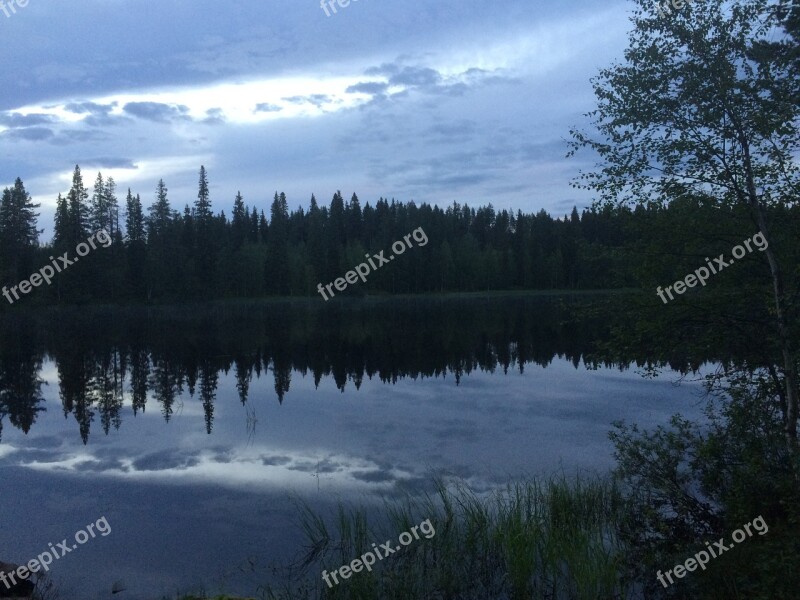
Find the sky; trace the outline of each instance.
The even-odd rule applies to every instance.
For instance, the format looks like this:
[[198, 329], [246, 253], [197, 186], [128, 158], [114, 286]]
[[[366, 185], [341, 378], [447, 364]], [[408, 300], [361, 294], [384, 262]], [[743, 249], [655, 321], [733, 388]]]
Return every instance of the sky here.
[[148, 207], [153, 202], [158, 179], [164, 178], [172, 206], [179, 211], [196, 200], [200, 164], [207, 168], [213, 207], [229, 216], [236, 193], [266, 213], [275, 190], [286, 192], [290, 208], [307, 207], [312, 193], [326, 205], [337, 190], [373, 205], [381, 197], [447, 206], [454, 202], [562, 216], [593, 201], [588, 192], [570, 186], [579, 171], [590, 169], [596, 158], [587, 152], [566, 159], [570, 127], [587, 125], [585, 114], [596, 107], [590, 78], [623, 56], [632, 5], [624, 1], [460, 0], [353, 0], [348, 6], [322, 7], [319, 0], [81, 0], [69, 3], [52, 0], [31, 0], [23, 7], [5, 2], [7, 17], [0, 6], [0, 188], [20, 177], [40, 208], [44, 242], [50, 239], [56, 196], [69, 190], [73, 168], [78, 163], [90, 188], [99, 172], [116, 180], [121, 201], [129, 187]]

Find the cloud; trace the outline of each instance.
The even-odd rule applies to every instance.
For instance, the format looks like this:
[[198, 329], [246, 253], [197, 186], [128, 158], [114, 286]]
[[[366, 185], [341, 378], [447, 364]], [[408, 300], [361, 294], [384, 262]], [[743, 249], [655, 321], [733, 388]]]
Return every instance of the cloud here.
[[441, 75], [436, 70], [426, 67], [405, 67], [400, 71], [390, 76], [389, 83], [393, 85], [399, 85], [415, 87], [434, 87], [438, 85], [442, 79]]
[[279, 106], [273, 104], [267, 103], [258, 103], [255, 108], [255, 112], [278, 112], [284, 109]]
[[76, 471], [89, 472], [96, 472], [113, 471], [125, 473], [129, 472], [129, 467], [123, 464], [121, 460], [116, 458], [108, 458], [96, 459], [91, 459], [79, 462], [74, 467]]
[[354, 479], [368, 483], [384, 483], [394, 481], [396, 478], [388, 472], [374, 470], [372, 471], [355, 471], [351, 474]]
[[80, 114], [89, 114], [97, 116], [107, 115], [117, 106], [116, 102], [103, 105], [88, 101], [83, 102], [72, 102], [64, 105], [64, 109], [71, 113]]
[[184, 105], [172, 105], [154, 102], [128, 102], [123, 108], [124, 112], [131, 115], [142, 119], [165, 123], [177, 120], [188, 120], [187, 114], [189, 111], [188, 107]]
[[268, 466], [283, 466], [290, 463], [292, 459], [290, 457], [283, 455], [277, 456], [262, 456], [261, 459], [263, 465]]
[[346, 93], [359, 93], [375, 95], [384, 93], [389, 87], [388, 83], [380, 82], [362, 82], [351, 86], [346, 89]]
[[2, 137], [10, 139], [32, 141], [42, 141], [52, 139], [55, 134], [51, 129], [40, 127], [27, 127], [29, 128], [15, 129], [11, 129], [1, 133]]
[[0, 124], [12, 128], [21, 128], [34, 126], [51, 124], [57, 121], [52, 115], [44, 114], [27, 114], [25, 115], [17, 113], [0, 114]]
[[283, 98], [283, 100], [290, 103], [299, 105], [304, 104], [310, 104], [320, 109], [325, 104], [330, 104], [333, 100], [329, 95], [323, 94], [313, 94], [308, 96], [294, 96]]
[[208, 124], [224, 124], [226, 121], [223, 109], [219, 108], [211, 108], [206, 111], [206, 118], [201, 122]]
[[168, 449], [162, 451], [151, 453], [141, 457], [135, 460], [131, 465], [138, 471], [159, 471], [176, 469], [180, 470], [196, 466], [200, 463], [198, 456], [199, 452], [191, 452], [174, 449]]

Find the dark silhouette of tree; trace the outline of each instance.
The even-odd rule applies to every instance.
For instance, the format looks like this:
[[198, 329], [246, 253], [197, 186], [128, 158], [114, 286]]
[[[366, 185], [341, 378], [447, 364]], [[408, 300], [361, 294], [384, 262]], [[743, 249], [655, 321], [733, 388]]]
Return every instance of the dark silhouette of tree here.
[[13, 187], [4, 189], [0, 201], [0, 264], [3, 268], [0, 272], [0, 280], [11, 285], [28, 276], [33, 266], [34, 251], [38, 243], [38, 236], [40, 232], [37, 228], [37, 220], [39, 213], [35, 212], [41, 204], [34, 204], [21, 179], [17, 178]]

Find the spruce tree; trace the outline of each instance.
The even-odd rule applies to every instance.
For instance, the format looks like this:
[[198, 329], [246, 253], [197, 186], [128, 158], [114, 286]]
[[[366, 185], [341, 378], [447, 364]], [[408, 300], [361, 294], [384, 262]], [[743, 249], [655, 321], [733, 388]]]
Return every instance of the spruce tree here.
[[128, 190], [126, 200], [126, 239], [129, 244], [144, 242], [145, 238], [145, 225], [143, 211], [141, 201], [138, 193], [135, 198], [131, 192], [130, 187]]
[[4, 190], [0, 202], [0, 251], [3, 265], [8, 265], [9, 273], [13, 280], [25, 275], [19, 272], [28, 269], [33, 252], [38, 243], [38, 235], [41, 231], [37, 229], [37, 220], [39, 213], [35, 212], [40, 205], [34, 204], [21, 179], [17, 178], [13, 187]]
[[196, 211], [195, 214], [200, 230], [207, 226], [212, 216], [207, 174], [204, 166], [201, 166], [199, 177], [199, 183], [198, 198], [195, 204]]
[[91, 229], [94, 231], [104, 230], [108, 231], [109, 227], [108, 218], [108, 208], [106, 196], [106, 186], [102, 174], [98, 172], [93, 191], [91, 206]]
[[239, 248], [245, 241], [247, 234], [247, 224], [248, 219], [247, 210], [244, 204], [241, 192], [237, 192], [232, 213], [231, 232], [234, 249]]
[[69, 219], [69, 245], [73, 246], [89, 236], [90, 218], [91, 214], [88, 199], [89, 195], [84, 185], [80, 167], [76, 165], [73, 173], [72, 186], [68, 194], [67, 199]]

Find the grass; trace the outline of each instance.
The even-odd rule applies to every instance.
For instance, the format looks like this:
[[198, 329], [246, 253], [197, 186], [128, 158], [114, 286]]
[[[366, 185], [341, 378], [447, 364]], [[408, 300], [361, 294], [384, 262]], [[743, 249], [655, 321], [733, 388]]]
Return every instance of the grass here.
[[[562, 476], [545, 481], [535, 480], [511, 484], [501, 492], [480, 496], [463, 485], [449, 485], [437, 480], [435, 492], [416, 499], [411, 497], [386, 505], [383, 518], [373, 527], [365, 509], [349, 509], [340, 505], [334, 518], [327, 520], [302, 504], [301, 520], [309, 548], [299, 565], [303, 574], [279, 590], [269, 589], [264, 597], [270, 600], [404, 600], [409, 599], [508, 600], [553, 599], [587, 600], [626, 598], [630, 595], [622, 576], [623, 550], [615, 535], [617, 520], [623, 514], [621, 496], [611, 481], [579, 479], [571, 481]], [[423, 536], [400, 551], [377, 562], [371, 573], [363, 570], [329, 589], [320, 577], [323, 569], [331, 573], [388, 539], [395, 545], [399, 535], [427, 519], [431, 520], [436, 534], [427, 539]]]

